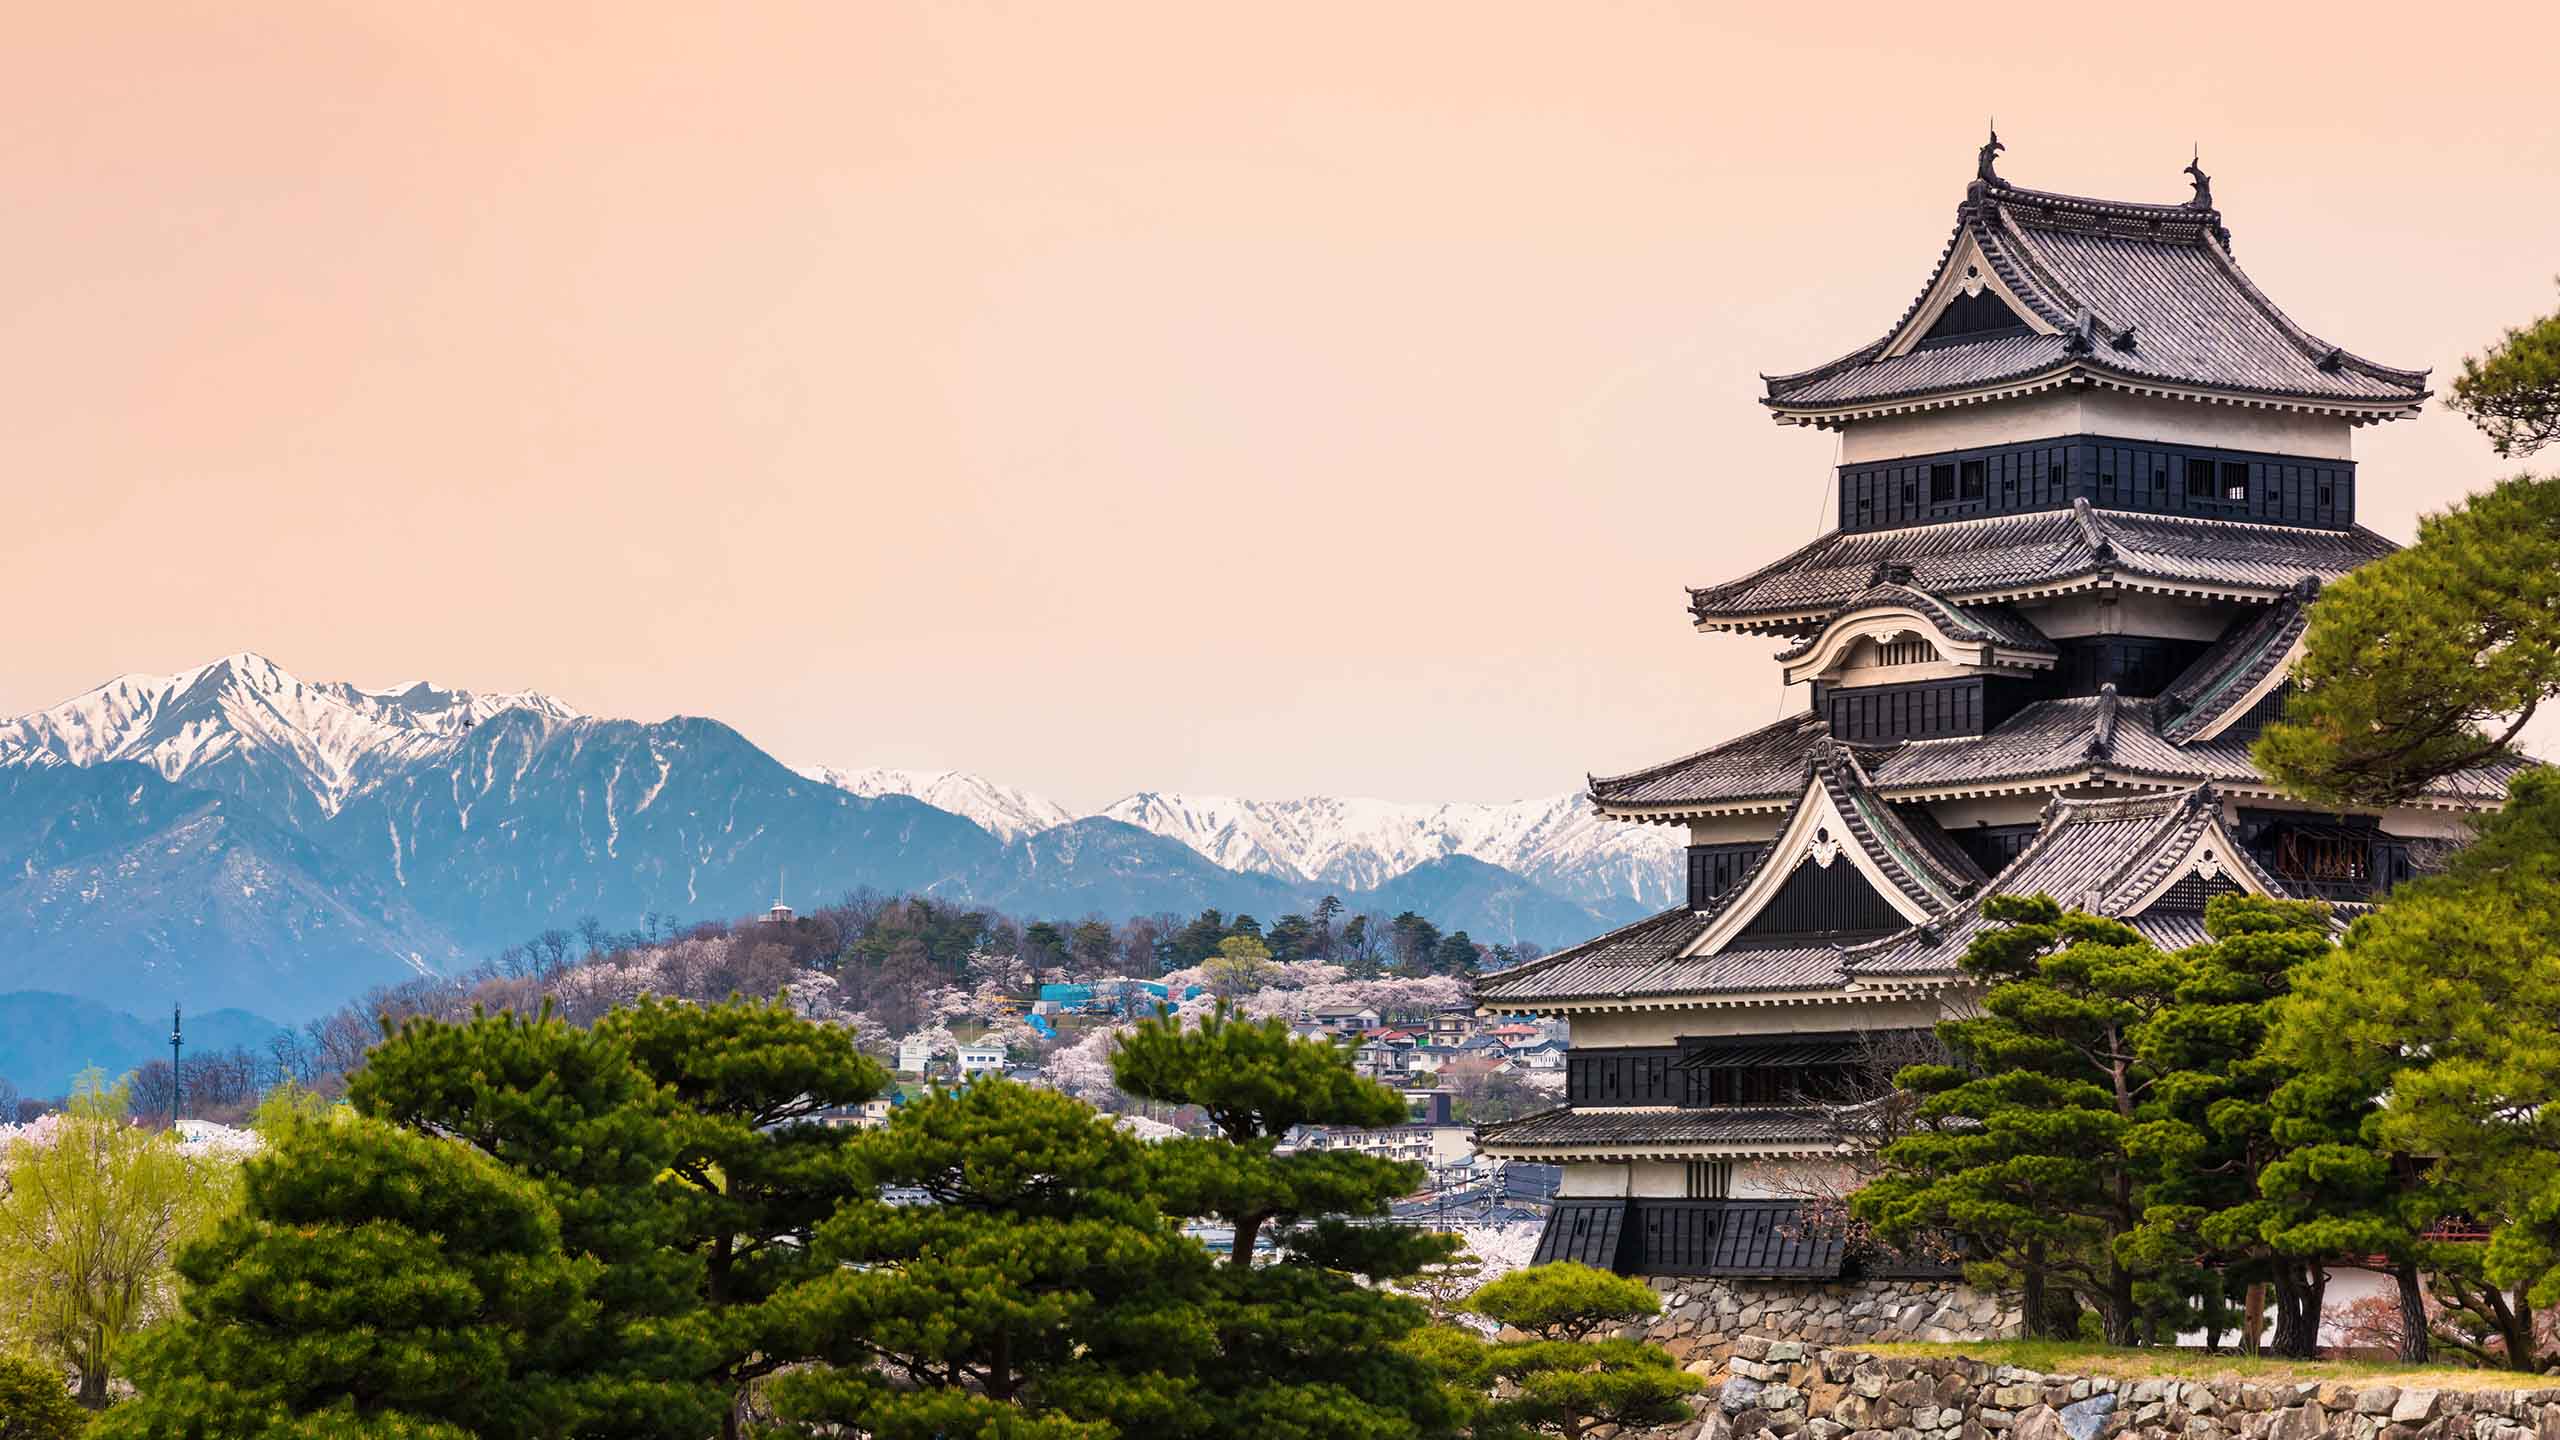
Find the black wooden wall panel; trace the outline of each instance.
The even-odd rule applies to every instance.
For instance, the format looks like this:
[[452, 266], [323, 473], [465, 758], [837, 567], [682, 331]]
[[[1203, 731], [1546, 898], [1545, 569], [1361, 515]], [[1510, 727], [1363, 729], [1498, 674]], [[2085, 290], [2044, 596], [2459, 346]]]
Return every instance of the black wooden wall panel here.
[[1899, 930], [1908, 922], [1869, 882], [1854, 862], [1843, 855], [1826, 867], [1804, 858], [1755, 917], [1747, 923], [1738, 938], [1751, 939], [1785, 936], [1821, 936], [1846, 933], [1878, 933]]
[[[1839, 468], [1839, 524], [1842, 529], [1876, 529], [1985, 515], [2060, 508], [2083, 496], [2106, 508], [2344, 529], [2354, 522], [2354, 462], [2096, 436], [2070, 436], [2004, 446], [1943, 452]], [[2186, 461], [2246, 466], [2248, 477], [2245, 497], [2186, 494]], [[1932, 487], [1933, 469], [1970, 462], [1980, 462], [1985, 480], [1977, 496], [1964, 485]]]
[[1740, 883], [1757, 857], [1769, 848], [1768, 840], [1690, 845], [1687, 849], [1688, 904], [1692, 910], [1702, 910]]
[[1557, 1200], [1533, 1256], [1533, 1265], [1569, 1261], [1624, 1273], [1631, 1272], [1636, 1257], [1625, 1243], [1631, 1237], [1626, 1222], [1631, 1201], [1621, 1198]]

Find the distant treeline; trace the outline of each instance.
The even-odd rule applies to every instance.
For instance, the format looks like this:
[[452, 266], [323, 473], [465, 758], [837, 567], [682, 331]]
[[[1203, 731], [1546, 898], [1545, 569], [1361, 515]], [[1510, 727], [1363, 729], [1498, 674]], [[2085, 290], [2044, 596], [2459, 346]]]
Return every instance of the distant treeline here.
[[[591, 917], [508, 946], [468, 970], [376, 988], [326, 1016], [272, 1035], [264, 1047], [186, 1054], [177, 1074], [187, 1117], [233, 1122], [248, 1115], [266, 1089], [286, 1080], [334, 1095], [389, 1025], [413, 1015], [460, 1021], [477, 1009], [533, 1012], [547, 1002], [572, 1023], [588, 1024], [639, 990], [696, 1001], [781, 994], [821, 976], [841, 1009], [862, 1013], [885, 1034], [904, 1034], [929, 1021], [935, 995], [970, 983], [972, 961], [1011, 956], [1018, 974], [1040, 981], [1076, 981], [1115, 975], [1155, 976], [1201, 964], [1233, 937], [1251, 937], [1279, 960], [1341, 964], [1351, 977], [1461, 975], [1526, 962], [1542, 953], [1532, 944], [1484, 947], [1417, 914], [1353, 914], [1335, 897], [1270, 922], [1208, 908], [1191, 917], [1162, 913], [1124, 919], [1024, 920], [981, 906], [862, 889], [782, 923], [763, 918], [683, 924], [652, 914], [639, 929], [614, 932]], [[173, 1069], [156, 1059], [132, 1074], [132, 1110], [148, 1122], [169, 1116]], [[52, 1107], [50, 1101], [25, 1100], [15, 1107], [30, 1116]]]

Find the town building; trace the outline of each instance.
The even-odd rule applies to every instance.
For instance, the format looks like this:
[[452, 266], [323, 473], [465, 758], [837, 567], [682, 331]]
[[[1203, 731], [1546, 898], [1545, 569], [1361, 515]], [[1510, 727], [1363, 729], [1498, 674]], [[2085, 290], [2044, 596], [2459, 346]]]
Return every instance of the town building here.
[[927, 1036], [920, 1033], [902, 1038], [897, 1045], [896, 1068], [900, 1073], [923, 1074], [935, 1055], [935, 1043]]
[[1601, 816], [1688, 831], [1686, 900], [1669, 911], [1477, 982], [1480, 1009], [1569, 1020], [1564, 1105], [1478, 1132], [1488, 1156], [1563, 1166], [1558, 1198], [1536, 1254], [1652, 1275], [1825, 1279], [1858, 1274], [1861, 1258], [1803, 1210], [1856, 1142], [1844, 1107], [1874, 1090], [1874, 1055], [1911, 1042], [1975, 992], [1957, 966], [1994, 893], [2036, 894], [2119, 919], [2169, 949], [2201, 942], [2206, 900], [2232, 891], [2366, 903], [2461, 840], [2465, 817], [2500, 802], [2511, 765], [2457, 775], [2387, 813], [2327, 813], [2283, 795], [2250, 762], [2251, 741], [2280, 710], [2319, 588], [2394, 548], [2357, 522], [2356, 430], [2418, 413], [2428, 376], [2368, 360], [2296, 325], [2242, 272], [2200, 164], [2185, 203], [2131, 203], [2022, 189], [1996, 173], [1997, 136], [1984, 148], [1934, 272], [1880, 338], [1818, 367], [1768, 378], [1761, 402], [1777, 420], [1838, 436], [1830, 531], [1745, 576], [1689, 592], [1696, 629], [1765, 636], [1807, 705], [1778, 723], [1641, 770], [1590, 780]]
[[957, 1067], [960, 1079], [964, 1082], [977, 1076], [991, 1073], [1000, 1074], [1007, 1068], [1007, 1049], [1002, 1044], [974, 1043], [957, 1045], [956, 1049]]
[[1428, 1043], [1432, 1049], [1453, 1049], [1469, 1040], [1477, 1033], [1479, 1023], [1473, 1009], [1465, 1007], [1453, 1007], [1437, 1011], [1430, 1017]]
[[1432, 1167], [1436, 1171], [1468, 1165], [1475, 1155], [1472, 1129], [1454, 1119], [1453, 1095], [1435, 1088], [1409, 1088], [1404, 1090], [1408, 1118], [1402, 1123], [1383, 1127], [1363, 1128], [1316, 1125], [1294, 1127], [1284, 1139], [1283, 1148], [1293, 1151], [1333, 1150], [1346, 1151]]

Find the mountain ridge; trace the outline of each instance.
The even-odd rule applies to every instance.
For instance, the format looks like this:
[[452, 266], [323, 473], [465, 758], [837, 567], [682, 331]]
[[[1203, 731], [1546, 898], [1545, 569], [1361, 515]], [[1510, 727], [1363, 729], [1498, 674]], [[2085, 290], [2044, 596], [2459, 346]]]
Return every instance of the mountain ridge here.
[[128, 675], [0, 726], [0, 989], [60, 991], [142, 1013], [179, 999], [192, 1009], [230, 1006], [292, 1023], [381, 985], [466, 964], [590, 915], [611, 931], [759, 912], [781, 889], [833, 895], [858, 887], [937, 895], [1029, 913], [1118, 916], [1204, 909], [1283, 914], [1333, 892], [1357, 908], [1413, 908], [1485, 942], [1567, 943], [1659, 908], [1676, 876], [1676, 843], [1655, 857], [1600, 831], [1576, 796], [1488, 805], [1421, 805], [1316, 796], [1282, 803], [1144, 792], [1082, 817], [1032, 793], [965, 772], [790, 767], [715, 718], [680, 716], [654, 722], [595, 717], [540, 692], [476, 692], [421, 683], [375, 689], [304, 682], [265, 657], [245, 652], [170, 675]]

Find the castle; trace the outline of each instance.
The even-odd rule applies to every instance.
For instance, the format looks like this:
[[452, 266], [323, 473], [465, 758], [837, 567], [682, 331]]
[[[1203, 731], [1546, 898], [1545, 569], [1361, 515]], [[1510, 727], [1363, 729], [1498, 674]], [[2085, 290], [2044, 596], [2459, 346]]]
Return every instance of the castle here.
[[2242, 272], [2200, 164], [2184, 204], [2131, 203], [2022, 189], [1997, 174], [1997, 135], [1985, 145], [1934, 273], [1882, 338], [1816, 368], [1769, 378], [1763, 403], [1779, 422], [1839, 432], [1836, 528], [1742, 578], [1689, 592], [1698, 629], [1772, 636], [1785, 681], [1809, 686], [1809, 708], [1776, 724], [1633, 773], [1591, 779], [1591, 800], [1607, 818], [1689, 829], [1685, 904], [1478, 984], [1485, 1010], [1567, 1016], [1572, 1036], [1564, 1106], [1480, 1130], [1485, 1154], [1562, 1165], [1563, 1185], [1536, 1254], [1646, 1275], [1819, 1280], [1898, 1272], [1805, 1216], [1806, 1175], [1837, 1168], [1856, 1140], [1843, 1108], [1896, 1036], [1915, 1037], [1976, 992], [1957, 967], [1991, 894], [2038, 894], [2123, 921], [2166, 949], [2202, 942], [2205, 901], [2231, 891], [2368, 903], [2464, 834], [2463, 816], [2498, 805], [2512, 765], [2464, 773], [2385, 813], [2319, 812], [2280, 793], [2251, 764], [2251, 741], [2281, 708], [2318, 589], [2394, 547], [2356, 522], [2355, 430], [2418, 412], [2427, 375], [2372, 362], [2301, 329]]

